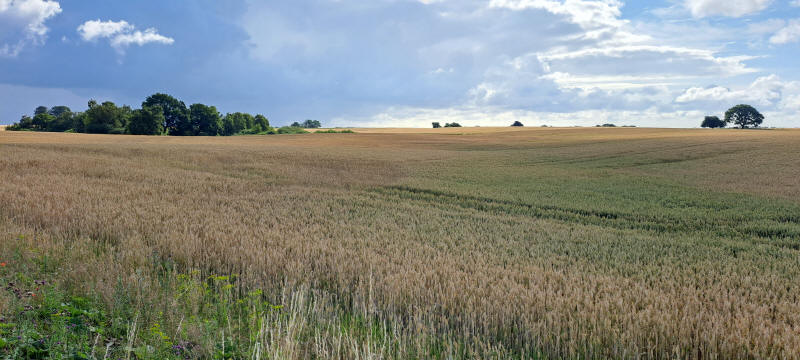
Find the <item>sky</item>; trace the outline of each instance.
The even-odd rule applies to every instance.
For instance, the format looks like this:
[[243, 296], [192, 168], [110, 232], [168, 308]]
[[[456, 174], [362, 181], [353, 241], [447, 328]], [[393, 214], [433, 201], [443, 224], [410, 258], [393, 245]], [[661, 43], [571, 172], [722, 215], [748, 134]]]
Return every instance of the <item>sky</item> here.
[[11, 124], [38, 106], [66, 105], [81, 112], [91, 98], [139, 107], [148, 94], [166, 92], [186, 102], [214, 105], [223, 113], [239, 111], [266, 115], [274, 126], [317, 118], [326, 126], [429, 127], [431, 122], [457, 122], [466, 126], [507, 126], [517, 119], [528, 126], [588, 126], [605, 123], [658, 127], [697, 127], [705, 115], [723, 116], [726, 109], [740, 103], [752, 104], [766, 116], [764, 126], [800, 127], [800, 0], [660, 0], [648, 1], [594, 0], [177, 0], [0, 0], [0, 124]]

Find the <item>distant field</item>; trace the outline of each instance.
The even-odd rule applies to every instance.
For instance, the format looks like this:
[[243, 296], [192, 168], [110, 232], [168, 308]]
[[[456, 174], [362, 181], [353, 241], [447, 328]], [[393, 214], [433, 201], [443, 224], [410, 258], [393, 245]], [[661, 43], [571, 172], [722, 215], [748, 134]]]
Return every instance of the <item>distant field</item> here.
[[218, 137], [157, 137], [15, 132], [0, 132], [0, 286], [7, 289], [0, 293], [0, 356], [42, 353], [64, 357], [77, 351], [63, 343], [80, 344], [86, 353], [147, 357], [318, 358], [799, 358], [800, 342], [800, 130], [729, 130], [618, 128], [451, 128], [443, 129], [352, 129], [357, 133]]

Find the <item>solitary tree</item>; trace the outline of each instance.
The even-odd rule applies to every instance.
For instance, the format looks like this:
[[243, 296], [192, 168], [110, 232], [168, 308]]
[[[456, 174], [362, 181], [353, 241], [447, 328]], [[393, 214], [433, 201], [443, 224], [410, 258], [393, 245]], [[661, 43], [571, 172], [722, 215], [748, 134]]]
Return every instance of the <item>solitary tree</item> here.
[[522, 127], [524, 126], [520, 121], [516, 121], [510, 126], [515, 127]]
[[764, 116], [751, 106], [744, 104], [739, 104], [729, 109], [725, 114], [725, 123], [732, 123], [743, 129], [751, 127], [757, 127], [764, 121]]
[[432, 122], [432, 127], [435, 128], [441, 128], [441, 124], [438, 122]]
[[722, 128], [726, 126], [726, 122], [720, 119], [716, 116], [705, 116], [705, 117], [701, 125], [701, 127], [706, 128]]

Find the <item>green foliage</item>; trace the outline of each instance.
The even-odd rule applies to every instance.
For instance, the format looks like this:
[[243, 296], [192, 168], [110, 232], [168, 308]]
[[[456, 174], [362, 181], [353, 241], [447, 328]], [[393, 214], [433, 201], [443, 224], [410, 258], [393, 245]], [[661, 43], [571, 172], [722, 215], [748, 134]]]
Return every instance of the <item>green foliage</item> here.
[[451, 123], [446, 123], [444, 127], [462, 127], [459, 123], [455, 122]]
[[209, 106], [197, 103], [199, 104], [192, 104], [189, 110], [193, 131], [193, 135], [206, 136], [214, 136], [222, 134], [224, 129], [221, 115], [214, 106]]
[[519, 121], [514, 121], [511, 126], [514, 127], [523, 127], [524, 125]]
[[86, 123], [85, 128], [88, 133], [108, 134], [111, 133], [118, 134], [125, 133], [125, 128], [127, 124], [127, 120], [131, 113], [130, 107], [117, 107], [113, 102], [107, 101], [99, 105], [96, 102], [90, 101], [90, 107], [86, 112]]
[[753, 107], [745, 104], [739, 104], [729, 109], [725, 114], [725, 123], [732, 123], [743, 129], [752, 127], [756, 128], [763, 123], [764, 116]]
[[263, 129], [266, 129], [270, 127], [270, 125], [269, 120], [263, 115], [259, 114], [255, 116], [254, 120], [254, 124], [255, 126], [259, 126]]
[[612, 123], [605, 123], [601, 125], [595, 125], [595, 127], [616, 127], [616, 125]]
[[169, 135], [192, 135], [192, 126], [189, 117], [189, 111], [183, 102], [167, 94], [161, 93], [156, 93], [146, 98], [141, 107], [149, 107], [160, 106], [162, 110], [164, 118], [163, 128], [167, 131]]
[[55, 121], [55, 117], [45, 112], [39, 113], [34, 116], [32, 120], [32, 129], [36, 131], [46, 131], [52, 124]]
[[278, 128], [277, 131], [278, 134], [305, 134], [309, 132], [305, 130], [301, 127], [291, 126], [286, 126]]
[[34, 115], [47, 114], [49, 110], [46, 106], [39, 106], [35, 109], [34, 114]]
[[441, 128], [441, 124], [438, 122], [432, 122], [432, 127], [435, 128]]
[[321, 128], [321, 124], [318, 120], [314, 120], [308, 119], [301, 123], [295, 122], [290, 125], [291, 127], [312, 128]]
[[[207, 136], [247, 134], [255, 134], [302, 133], [294, 129], [285, 129], [281, 132], [270, 126], [270, 122], [266, 116], [259, 114], [255, 116], [240, 112], [228, 113], [223, 118], [215, 107], [202, 104], [192, 104], [189, 108], [181, 101], [167, 94], [157, 93], [146, 98], [140, 110], [134, 110], [127, 106], [118, 107], [112, 102], [105, 102], [101, 104], [94, 100], [88, 101], [88, 111], [75, 113], [67, 106], [57, 106], [50, 108], [41, 105], [35, 109], [33, 117], [25, 115], [17, 122], [5, 128], [9, 131], [30, 131], [81, 132], [105, 134], [120, 134], [155, 135], [166, 133], [170, 135], [191, 136]], [[296, 122], [294, 127], [318, 128], [322, 125], [317, 120], [307, 120], [301, 124]], [[160, 109], [160, 115], [154, 114], [152, 109]], [[156, 126], [153, 121], [162, 122]]]
[[228, 136], [233, 135], [240, 133], [245, 130], [252, 128], [255, 121], [254, 117], [246, 113], [237, 112], [233, 113], [230, 113], [225, 116], [223, 120], [223, 131], [222, 135]]
[[728, 124], [724, 121], [723, 121], [716, 116], [705, 116], [705, 117], [702, 123], [701, 122], [701, 127], [706, 128], [723, 128]]
[[164, 118], [162, 109], [158, 106], [153, 107], [145, 107], [141, 109], [134, 110], [127, 125], [127, 133], [135, 135], [160, 135], [163, 131]]
[[55, 106], [48, 111], [49, 114], [55, 117], [58, 117], [66, 113], [72, 113], [71, 109], [69, 107], [65, 106]]

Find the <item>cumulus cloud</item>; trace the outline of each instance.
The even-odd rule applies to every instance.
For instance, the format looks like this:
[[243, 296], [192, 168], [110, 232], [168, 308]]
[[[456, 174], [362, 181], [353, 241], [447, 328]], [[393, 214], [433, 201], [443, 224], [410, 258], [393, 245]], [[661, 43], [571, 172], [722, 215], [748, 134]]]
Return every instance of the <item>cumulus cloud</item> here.
[[100, 38], [109, 38], [117, 34], [130, 32], [134, 30], [134, 26], [123, 20], [118, 22], [110, 21], [91, 20], [85, 22], [77, 28], [77, 30], [82, 39], [86, 41], [94, 41]]
[[698, 17], [717, 16], [738, 17], [759, 12], [768, 7], [774, 0], [685, 0], [685, 5], [691, 12], [693, 16]]
[[15, 57], [29, 44], [41, 44], [45, 41], [49, 28], [45, 25], [46, 21], [62, 12], [60, 5], [57, 1], [45, 0], [0, 0], [0, 56]]
[[169, 45], [174, 43], [174, 39], [162, 35], [154, 28], [149, 28], [144, 31], [135, 30], [135, 26], [123, 20], [117, 21], [101, 21], [100, 19], [87, 21], [77, 28], [77, 32], [84, 41], [96, 41], [101, 38], [108, 39], [111, 46], [120, 52], [124, 52], [125, 48], [131, 45], [137, 45], [142, 46], [149, 43], [157, 43]]
[[754, 82], [745, 87], [737, 89], [732, 89], [720, 86], [712, 86], [704, 88], [694, 87], [688, 89], [675, 99], [676, 102], [682, 103], [714, 102], [731, 104], [736, 103], [752, 103], [752, 104], [766, 107], [785, 108], [787, 104], [787, 100], [792, 103], [792, 96], [784, 97], [784, 93], [793, 93], [800, 87], [800, 83], [791, 81], [784, 81], [776, 75], [770, 75], [757, 78]]
[[769, 39], [770, 43], [775, 44], [785, 44], [800, 41], [800, 19], [793, 19], [787, 23], [784, 27], [780, 29]]

